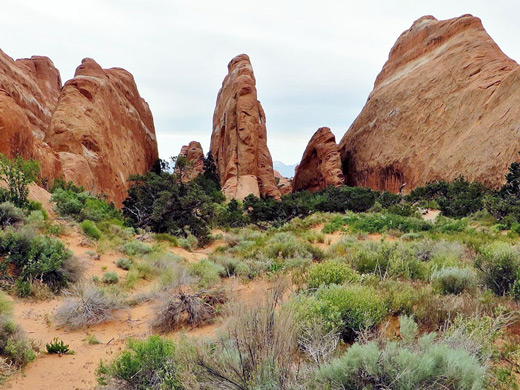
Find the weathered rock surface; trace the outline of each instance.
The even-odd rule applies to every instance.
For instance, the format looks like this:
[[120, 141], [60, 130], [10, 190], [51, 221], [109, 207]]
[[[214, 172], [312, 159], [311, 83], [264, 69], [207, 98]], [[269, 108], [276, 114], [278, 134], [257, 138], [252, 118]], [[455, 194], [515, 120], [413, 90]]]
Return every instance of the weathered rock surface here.
[[0, 50], [0, 152], [10, 157], [18, 155], [39, 160], [41, 164], [41, 178], [48, 183], [61, 176], [97, 193], [104, 193], [110, 201], [120, 205], [126, 194], [128, 176], [134, 173], [144, 173], [150, 169], [158, 154], [152, 115], [147, 104], [139, 95], [133, 76], [125, 70], [117, 68], [104, 70], [93, 60], [87, 59], [77, 68], [75, 77], [62, 87], [60, 74], [48, 57], [33, 56], [29, 59], [14, 60]]
[[211, 151], [220, 176], [222, 191], [229, 198], [235, 198], [242, 199], [250, 194], [280, 199], [280, 192], [276, 184], [272, 165], [272, 159], [267, 146], [266, 121], [263, 109], [257, 98], [256, 82], [248, 55], [242, 54], [232, 59], [228, 66], [228, 74], [225, 78], [218, 94], [213, 120], [213, 131], [211, 141]]
[[291, 193], [292, 191], [292, 184], [291, 180], [285, 177], [283, 177], [281, 173], [276, 170], [274, 170], [275, 181], [276, 181], [278, 189], [280, 190], [281, 195], [286, 195]]
[[469, 14], [458, 18], [440, 21], [431, 16], [425, 16], [416, 21], [409, 30], [403, 32], [393, 47], [364, 108], [340, 142], [340, 150], [347, 184], [397, 192], [402, 184], [407, 183], [405, 191], [437, 179], [451, 180], [462, 174], [469, 180], [477, 180], [495, 188], [501, 185], [509, 164], [518, 158], [520, 147], [520, 72], [518, 64], [505, 55], [486, 32], [479, 19]]
[[182, 146], [179, 156], [185, 157], [189, 165], [189, 169], [182, 174], [181, 181], [189, 181], [194, 179], [200, 174], [204, 172], [204, 155], [202, 147], [200, 143], [196, 141], [192, 141], [187, 145]]
[[301, 162], [297, 167], [295, 171], [295, 176], [292, 183], [293, 191], [298, 191], [307, 190], [311, 192], [315, 192], [330, 186], [339, 186], [344, 184], [344, 177], [342, 171], [342, 164], [338, 146], [334, 135], [328, 127], [322, 127], [312, 136], [304, 152]]
[[67, 82], [64, 86], [44, 141], [58, 154], [63, 167], [63, 173], [65, 178], [94, 191], [106, 194], [109, 199], [120, 205], [126, 196], [127, 180], [131, 174], [147, 172], [158, 157], [157, 145], [152, 115], [147, 103], [140, 96], [133, 77], [128, 71], [119, 68], [103, 69], [92, 59], [84, 59], [76, 70], [75, 77]]

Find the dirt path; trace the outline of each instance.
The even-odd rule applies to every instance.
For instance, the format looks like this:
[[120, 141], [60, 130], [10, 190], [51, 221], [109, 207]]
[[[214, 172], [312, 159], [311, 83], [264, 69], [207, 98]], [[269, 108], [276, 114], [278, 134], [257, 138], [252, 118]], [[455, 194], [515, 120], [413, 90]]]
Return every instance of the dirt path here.
[[[57, 337], [65, 342], [76, 354], [61, 356], [40, 353], [35, 361], [29, 364], [24, 371], [13, 375], [3, 387], [7, 389], [18, 390], [55, 390], [68, 389], [81, 390], [94, 389], [96, 385], [95, 372], [101, 359], [109, 360], [124, 348], [129, 338], [145, 338], [151, 334], [150, 324], [155, 311], [156, 301], [149, 301], [139, 306], [120, 310], [116, 314], [117, 318], [110, 322], [101, 324], [85, 329], [71, 331], [58, 327], [53, 320], [55, 310], [64, 302], [61, 296], [49, 301], [33, 301], [14, 298], [14, 319], [26, 332], [29, 338], [33, 339], [42, 352], [45, 351], [45, 344]], [[123, 255], [116, 252], [108, 251], [95, 260], [89, 252], [94, 250], [94, 246], [89, 244], [80, 233], [73, 231], [60, 238], [87, 266], [86, 277], [100, 276], [107, 271], [113, 271], [124, 277], [124, 271], [115, 267], [115, 261]], [[261, 294], [265, 294], [270, 282], [261, 280], [251, 282], [245, 285], [234, 279], [226, 279], [222, 285], [231, 292], [232, 298], [242, 302], [254, 301]], [[224, 320], [218, 319], [215, 323], [201, 328], [189, 329], [167, 335], [174, 338], [181, 333], [195, 337], [214, 337], [219, 329], [225, 324]], [[205, 257], [219, 246], [224, 245], [224, 241], [214, 243], [209, 247], [189, 252], [181, 248], [169, 248], [170, 252], [183, 256], [188, 261], [197, 261]], [[89, 344], [86, 339], [90, 335], [99, 340], [99, 344]]]

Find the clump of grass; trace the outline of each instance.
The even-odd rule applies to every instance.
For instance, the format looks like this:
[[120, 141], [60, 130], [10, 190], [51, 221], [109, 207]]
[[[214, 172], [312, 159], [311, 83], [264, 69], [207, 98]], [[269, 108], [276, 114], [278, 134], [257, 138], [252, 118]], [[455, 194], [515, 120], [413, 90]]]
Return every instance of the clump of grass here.
[[95, 222], [88, 220], [84, 220], [80, 225], [84, 233], [90, 238], [95, 240], [99, 240], [101, 238], [102, 234], [101, 232], [96, 225]]
[[102, 289], [92, 284], [84, 283], [75, 286], [67, 292], [67, 296], [62, 304], [58, 309], [56, 313], [56, 319], [58, 324], [71, 329], [75, 329], [92, 325], [112, 320], [114, 317], [114, 311], [123, 307], [122, 300], [118, 295]]
[[157, 310], [156, 316], [151, 325], [155, 331], [166, 333], [177, 329], [185, 325], [195, 327], [204, 325], [212, 321], [217, 314], [216, 307], [226, 302], [226, 296], [222, 290], [215, 290], [217, 291], [200, 292], [193, 294], [182, 292], [164, 297]]
[[203, 259], [198, 262], [191, 264], [189, 270], [191, 275], [199, 278], [199, 286], [203, 288], [211, 287], [220, 281], [220, 278], [226, 276], [226, 269], [221, 265], [207, 259]]
[[130, 259], [126, 258], [119, 258], [116, 262], [116, 266], [124, 270], [129, 270], [133, 263]]
[[310, 268], [307, 275], [306, 280], [308, 288], [314, 289], [324, 285], [326, 286], [332, 284], [342, 284], [347, 281], [355, 281], [359, 279], [359, 275], [344, 262], [336, 260], [329, 260], [318, 264], [313, 264]]
[[102, 277], [102, 282], [106, 284], [117, 284], [119, 281], [119, 277], [116, 272], [105, 272]]
[[457, 295], [462, 293], [465, 291], [473, 291], [477, 286], [478, 282], [476, 272], [469, 268], [448, 267], [438, 270], [433, 273], [431, 279], [433, 287], [442, 294], [453, 294]]
[[139, 241], [135, 240], [127, 243], [123, 244], [121, 248], [120, 248], [122, 252], [130, 256], [136, 256], [140, 255], [140, 256], [148, 254], [152, 252], [152, 247]]

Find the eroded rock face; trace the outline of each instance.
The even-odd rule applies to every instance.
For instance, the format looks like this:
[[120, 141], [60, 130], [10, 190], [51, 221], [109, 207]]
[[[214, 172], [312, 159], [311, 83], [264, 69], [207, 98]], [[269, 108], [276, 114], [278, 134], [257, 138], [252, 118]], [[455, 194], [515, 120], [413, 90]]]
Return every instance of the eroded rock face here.
[[86, 58], [78, 68], [75, 77], [62, 88], [60, 74], [48, 57], [33, 56], [29, 59], [14, 60], [0, 50], [0, 152], [10, 157], [18, 155], [40, 161], [41, 167], [40, 175], [44, 184], [50, 183], [61, 176], [94, 192], [106, 194], [108, 200], [120, 205], [126, 194], [128, 176], [134, 173], [144, 173], [150, 169], [158, 154], [152, 115], [146, 102], [140, 97], [132, 75], [126, 71], [118, 68], [104, 70], [94, 61]]
[[200, 143], [196, 141], [192, 141], [187, 145], [182, 146], [179, 156], [185, 157], [190, 166], [188, 170], [184, 172], [181, 178], [182, 181], [190, 181], [197, 177], [200, 174], [204, 172], [204, 155], [202, 147]]
[[140, 97], [133, 76], [125, 70], [120, 68], [102, 69], [93, 59], [84, 59], [76, 71], [75, 77], [67, 82], [64, 86], [44, 140], [59, 156], [65, 179], [99, 193], [103, 193], [118, 205], [126, 198], [127, 180], [131, 174], [144, 173], [149, 170], [158, 156], [157, 145], [152, 115], [147, 103]]
[[276, 170], [274, 170], [275, 181], [276, 181], [278, 188], [280, 191], [281, 195], [286, 195], [291, 193], [292, 191], [292, 183], [289, 179], [282, 176], [281, 173]]
[[336, 143], [334, 135], [328, 127], [322, 127], [312, 136], [304, 152], [301, 162], [297, 167], [295, 171], [295, 176], [292, 183], [293, 191], [298, 191], [307, 190], [311, 192], [315, 192], [330, 186], [339, 186], [344, 184], [344, 177], [342, 171], [342, 164], [338, 146]]
[[228, 74], [225, 78], [218, 94], [213, 120], [213, 131], [211, 141], [211, 151], [220, 176], [222, 190], [226, 197], [242, 199], [250, 194], [280, 199], [280, 192], [276, 184], [272, 164], [272, 159], [267, 146], [266, 121], [263, 109], [257, 98], [256, 83], [249, 57], [243, 54], [232, 59], [228, 66]]
[[518, 64], [506, 56], [485, 31], [479, 19], [469, 14], [442, 22], [429, 15], [416, 21], [409, 30], [403, 32], [393, 47], [364, 108], [340, 142], [343, 169], [348, 185], [368, 186], [375, 189], [397, 192], [402, 184], [406, 183], [405, 191], [439, 179], [451, 180], [463, 174], [468, 180], [477, 180], [496, 188], [502, 184], [509, 164], [518, 158], [520, 146], [520, 72]]

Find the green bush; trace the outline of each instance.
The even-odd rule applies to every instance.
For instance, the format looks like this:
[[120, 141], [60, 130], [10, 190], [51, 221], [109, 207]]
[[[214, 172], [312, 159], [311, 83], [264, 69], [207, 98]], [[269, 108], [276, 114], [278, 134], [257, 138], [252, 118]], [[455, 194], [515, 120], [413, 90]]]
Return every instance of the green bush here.
[[36, 180], [40, 169], [39, 162], [32, 160], [25, 160], [19, 155], [12, 159], [0, 153], [0, 181], [2, 181], [8, 186], [8, 192], [5, 193], [6, 198], [1, 201], [9, 201], [18, 207], [28, 207], [28, 202], [27, 197], [29, 192], [28, 185]]
[[[0, 256], [4, 256], [4, 261], [0, 270], [2, 277], [9, 279], [13, 277], [12, 269], [8, 271], [8, 266], [11, 264], [14, 268], [16, 277], [22, 281], [28, 281], [36, 279], [49, 286], [53, 291], [57, 292], [71, 281], [78, 279], [82, 271], [81, 267], [75, 267], [74, 259], [71, 252], [58, 240], [51, 237], [36, 235], [31, 231], [26, 230], [16, 231], [9, 230], [4, 232], [0, 232]], [[69, 267], [70, 264], [74, 269]]]
[[434, 272], [431, 277], [432, 286], [442, 294], [453, 294], [458, 295], [465, 291], [470, 291], [475, 289], [478, 282], [476, 273], [472, 269], [468, 268], [448, 267], [450, 268], [443, 268]]
[[51, 200], [55, 203], [55, 208], [58, 213], [63, 216], [68, 216], [79, 222], [86, 220], [90, 220], [95, 222], [99, 222], [109, 220], [116, 220], [122, 223], [122, 217], [120, 212], [116, 209], [112, 203], [108, 204], [103, 197], [96, 197], [86, 192], [77, 192], [73, 189], [56, 188], [53, 193]]
[[488, 288], [498, 295], [505, 295], [509, 293], [520, 267], [520, 253], [518, 248], [502, 242], [496, 242], [483, 248], [475, 261], [475, 267], [481, 271], [484, 282]]
[[140, 256], [148, 254], [152, 252], [152, 247], [139, 241], [135, 240], [130, 242], [126, 243], [121, 247], [121, 251], [126, 254], [130, 256]]
[[102, 234], [100, 230], [99, 230], [94, 222], [90, 220], [84, 220], [80, 225], [83, 231], [88, 237], [93, 239], [98, 240], [101, 238]]
[[331, 284], [335, 284], [340, 285], [347, 281], [355, 281], [359, 279], [359, 275], [346, 264], [346, 263], [335, 260], [328, 260], [322, 263], [312, 265], [309, 270], [306, 279], [307, 287], [312, 289], [317, 288], [323, 285], [327, 286]]
[[[306, 311], [301, 312], [301, 316], [308, 319], [315, 316], [331, 326], [335, 324], [339, 325], [339, 330], [345, 339], [352, 340], [358, 331], [375, 326], [386, 316], [387, 312], [383, 298], [379, 294], [373, 287], [358, 285], [339, 286], [333, 285], [326, 287], [321, 287], [316, 293], [315, 298], [310, 298]], [[341, 323], [337, 322], [340, 317]]]
[[9, 202], [0, 203], [0, 227], [4, 227], [14, 225], [21, 222], [25, 221], [25, 216], [23, 210], [16, 207], [13, 203]]
[[119, 278], [116, 272], [105, 272], [102, 277], [102, 282], [106, 284], [116, 284], [119, 282]]
[[126, 258], [119, 258], [116, 262], [116, 266], [124, 270], [129, 270], [132, 265], [132, 261], [130, 259]]
[[190, 274], [199, 278], [199, 286], [204, 288], [212, 286], [219, 282], [221, 277], [227, 276], [226, 269], [221, 265], [207, 259], [203, 259], [198, 262], [190, 264], [189, 270]]
[[110, 363], [107, 364], [101, 363], [97, 371], [98, 380], [101, 385], [108, 385], [112, 381], [122, 384], [127, 388], [139, 390], [158, 390], [163, 389], [182, 390], [186, 389], [181, 383], [179, 375], [181, 368], [177, 362], [176, 353], [176, 345], [171, 341], [154, 335], [145, 340], [140, 341], [134, 340], [129, 341], [128, 348], [124, 351]]
[[483, 390], [486, 377], [486, 365], [466, 342], [439, 339], [435, 333], [427, 334], [417, 338], [417, 326], [410, 317], [400, 316], [400, 332], [402, 340], [397, 342], [393, 341], [379, 340], [353, 344], [341, 357], [320, 368], [318, 372], [318, 378], [326, 388], [333, 390], [386, 389], [404, 390], [419, 389], [442, 390]]
[[46, 349], [48, 354], [55, 354], [62, 355], [67, 354], [71, 354], [75, 353], [73, 351], [69, 349], [69, 345], [64, 343], [61, 339], [60, 341], [56, 336], [51, 342], [46, 344]]

